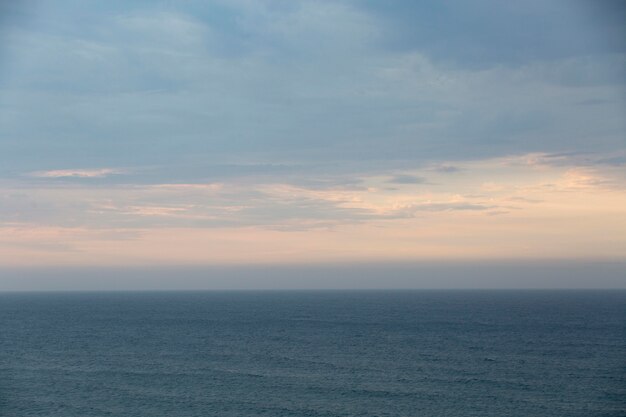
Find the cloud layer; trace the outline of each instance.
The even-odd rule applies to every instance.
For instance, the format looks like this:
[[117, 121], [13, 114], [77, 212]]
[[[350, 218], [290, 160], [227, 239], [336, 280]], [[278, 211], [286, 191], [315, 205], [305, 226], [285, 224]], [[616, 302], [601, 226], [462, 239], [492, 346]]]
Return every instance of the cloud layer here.
[[365, 174], [359, 178], [335, 176], [319, 177], [316, 183], [307, 182], [309, 176], [285, 178], [248, 176], [216, 183], [100, 184], [94, 187], [91, 178], [82, 178], [82, 182], [60, 182], [58, 177], [46, 177], [24, 190], [21, 183], [5, 183], [0, 204], [2, 216], [0, 246], [6, 255], [3, 264], [27, 266], [35, 259], [42, 263], [78, 265], [134, 265], [146, 262], [168, 264], [279, 263], [290, 262], [488, 259], [621, 259], [626, 251], [626, 230], [622, 219], [626, 211], [626, 184], [623, 166], [585, 164], [573, 156], [530, 154], [458, 163], [454, 170], [442, 170], [436, 165], [413, 171]]
[[470, 6], [451, 2], [413, 2], [301, 1], [295, 2], [238, 0], [203, 2], [79, 2], [69, 0], [15, 5], [2, 11], [0, 89], [0, 265], [89, 265], [192, 264], [372, 260], [550, 258], [620, 259], [626, 256], [625, 199], [626, 36], [620, 16], [625, 10], [620, 2], [606, 1], [602, 6], [580, 1], [506, 3], [482, 0]]

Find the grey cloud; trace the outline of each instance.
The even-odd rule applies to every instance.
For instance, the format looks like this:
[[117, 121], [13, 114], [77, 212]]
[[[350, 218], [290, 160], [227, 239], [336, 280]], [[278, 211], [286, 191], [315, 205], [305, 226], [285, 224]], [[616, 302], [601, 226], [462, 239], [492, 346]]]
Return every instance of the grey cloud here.
[[[2, 172], [31, 171], [80, 166], [154, 167], [132, 177], [141, 184], [195, 180], [206, 181], [243, 174], [284, 176], [295, 172], [318, 177], [324, 164], [329, 171], [348, 173], [355, 177], [375, 167], [394, 173], [411, 164], [425, 166], [434, 161], [471, 159], [530, 152], [611, 151], [623, 149], [623, 79], [617, 76], [624, 56], [614, 53], [524, 58], [515, 67], [491, 64], [479, 71], [470, 65], [451, 68], [440, 63], [424, 41], [404, 34], [412, 48], [385, 48], [388, 28], [383, 22], [386, 11], [356, 3], [306, 2], [280, 7], [273, 3], [221, 2], [218, 11], [237, 17], [228, 24], [218, 24], [210, 6], [184, 6], [155, 10], [146, 2], [123, 14], [124, 4], [110, 5], [112, 13], [91, 14], [89, 24], [74, 21], [69, 9], [58, 6], [55, 23], [35, 31], [27, 27], [10, 31], [12, 53], [17, 56], [2, 83], [3, 98], [0, 102], [0, 153], [8, 156]], [[461, 10], [433, 4], [418, 6], [403, 2], [385, 9], [403, 12], [393, 18], [410, 21], [441, 12], [440, 19], [454, 18]], [[478, 7], [494, 6], [506, 16], [517, 16], [527, 7], [541, 21], [539, 2], [530, 6], [497, 6], [481, 2]], [[545, 6], [553, 19], [559, 6]], [[597, 100], [594, 106], [575, 105], [584, 100]], [[223, 49], [227, 38], [233, 40], [229, 54]], [[163, 27], [173, 27], [170, 37], [165, 36]], [[334, 39], [321, 46], [320, 39]], [[322, 17], [331, 15], [334, 25]], [[559, 28], [567, 34], [573, 29]]]
[[409, 218], [417, 216], [422, 212], [439, 212], [462, 211], [486, 211], [500, 208], [497, 206], [462, 202], [464, 203], [435, 203], [413, 204], [398, 209], [387, 215], [390, 218]]
[[[34, 196], [27, 192], [15, 191], [9, 191], [0, 196], [0, 224], [5, 223], [61, 224], [66, 224], [74, 223], [75, 219], [72, 215], [81, 211], [81, 208], [85, 208], [86, 204], [82, 202], [64, 202], [46, 198], [42, 196]], [[66, 217], [69, 213], [71, 217]]]
[[517, 202], [530, 203], [534, 203], [534, 204], [543, 202], [544, 200], [528, 198], [524, 197], [510, 197], [506, 199], [509, 201]]
[[421, 177], [410, 175], [397, 175], [387, 180], [388, 183], [397, 184], [422, 184], [426, 183], [426, 179], [425, 179]]
[[415, 205], [410, 207], [416, 211], [438, 211], [465, 210], [476, 211], [487, 210], [495, 208], [497, 206], [492, 206], [479, 204], [463, 203], [434, 203], [430, 204]]
[[454, 173], [459, 172], [462, 170], [461, 169], [455, 166], [451, 165], [442, 165], [434, 168], [432, 170], [443, 173]]
[[600, 164], [605, 164], [607, 165], [620, 167], [626, 165], [626, 156], [613, 156], [615, 157], [601, 158], [596, 161], [596, 162]]
[[610, 104], [615, 101], [614, 100], [602, 99], [592, 98], [588, 98], [590, 99], [587, 99], [576, 102], [577, 105], [586, 106], [602, 105], [606, 104]]
[[510, 212], [506, 210], [495, 210], [491, 211], [488, 211], [486, 214], [490, 216], [496, 216], [509, 214]]
[[[556, 0], [549, 3], [537, 0], [514, 3], [491, 0], [480, 0], [469, 3], [461, 3], [450, 1], [423, 1], [399, 0], [391, 7], [386, 3], [370, 1], [364, 3], [373, 13], [386, 19], [388, 29], [385, 42], [396, 49], [426, 51], [432, 58], [449, 66], [483, 68], [495, 65], [513, 66], [539, 60], [593, 55], [599, 52], [612, 53], [626, 51], [626, 39], [623, 22], [626, 13], [623, 2], [615, 0], [597, 2]], [[431, 24], [416, 24], [416, 19], [420, 19]]]

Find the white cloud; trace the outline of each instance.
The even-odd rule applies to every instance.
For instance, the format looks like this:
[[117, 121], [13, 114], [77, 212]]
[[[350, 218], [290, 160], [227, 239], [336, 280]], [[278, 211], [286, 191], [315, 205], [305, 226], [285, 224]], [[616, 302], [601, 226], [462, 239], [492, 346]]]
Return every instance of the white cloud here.
[[101, 169], [64, 169], [60, 170], [38, 171], [31, 173], [29, 176], [41, 178], [101, 178], [117, 174], [121, 174], [125, 172], [124, 170], [109, 168], [103, 168]]

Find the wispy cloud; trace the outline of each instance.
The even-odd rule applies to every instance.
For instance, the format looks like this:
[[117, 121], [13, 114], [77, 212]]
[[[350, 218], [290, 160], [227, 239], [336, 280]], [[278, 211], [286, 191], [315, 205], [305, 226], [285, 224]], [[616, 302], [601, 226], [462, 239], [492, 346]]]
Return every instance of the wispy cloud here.
[[440, 164], [442, 165], [438, 165], [431, 168], [434, 171], [444, 173], [455, 173], [460, 171], [461, 170], [457, 167], [453, 165], [445, 164]]
[[39, 171], [31, 172], [29, 176], [41, 178], [101, 178], [117, 174], [122, 174], [126, 172], [125, 170], [109, 168], [102, 168], [100, 169], [65, 169], [59, 170]]
[[[607, 166], [600, 172], [574, 166], [548, 165], [539, 169], [533, 163], [509, 164], [497, 159], [459, 163], [463, 175], [438, 174], [427, 168], [406, 174], [420, 177], [426, 172], [433, 184], [408, 184], [393, 191], [383, 186], [391, 174], [361, 178], [364, 187], [307, 188], [294, 178], [297, 185], [260, 178], [255, 182], [210, 184], [112, 185], [93, 187], [87, 182], [51, 188], [46, 185], [21, 191], [6, 189], [2, 194], [14, 196], [0, 201], [0, 218], [12, 220], [0, 224], [0, 249], [5, 257], [0, 264], [31, 265], [35, 257], [42, 264], [184, 264], [323, 261], [489, 258], [621, 258], [626, 252], [626, 231], [622, 220], [626, 209], [626, 196], [621, 189], [605, 185], [616, 169]], [[56, 207], [54, 213], [41, 213], [38, 207]], [[484, 186], [496, 180], [499, 186]]]
[[387, 182], [393, 184], [421, 184], [426, 182], [426, 179], [417, 176], [411, 175], [396, 175], [389, 179]]

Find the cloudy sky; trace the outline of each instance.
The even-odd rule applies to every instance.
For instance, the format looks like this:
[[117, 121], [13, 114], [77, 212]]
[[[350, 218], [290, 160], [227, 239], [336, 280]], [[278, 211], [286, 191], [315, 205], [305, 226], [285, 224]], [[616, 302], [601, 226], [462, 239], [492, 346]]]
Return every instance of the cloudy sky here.
[[613, 276], [623, 274], [626, 251], [626, 11], [623, 1], [433, 1], [315, 0], [113, 1], [59, 0], [8, 2], [0, 4], [0, 269], [15, 280], [15, 271], [67, 268], [216, 267], [262, 265], [295, 268], [299, 265], [384, 265], [469, 263], [532, 265], [580, 262], [611, 265]]

